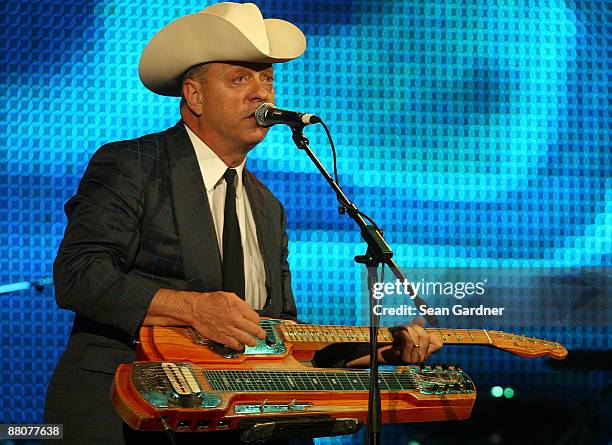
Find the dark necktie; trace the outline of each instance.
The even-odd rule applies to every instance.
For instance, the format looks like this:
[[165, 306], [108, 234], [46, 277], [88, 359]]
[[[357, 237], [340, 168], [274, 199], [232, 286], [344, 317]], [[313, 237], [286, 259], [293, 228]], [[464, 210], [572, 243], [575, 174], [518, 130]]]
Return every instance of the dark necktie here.
[[223, 290], [229, 292], [233, 292], [241, 298], [245, 299], [245, 284], [243, 254], [240, 229], [236, 212], [236, 192], [234, 181], [237, 174], [236, 169], [227, 169], [224, 175], [227, 185], [224, 212], [223, 239]]

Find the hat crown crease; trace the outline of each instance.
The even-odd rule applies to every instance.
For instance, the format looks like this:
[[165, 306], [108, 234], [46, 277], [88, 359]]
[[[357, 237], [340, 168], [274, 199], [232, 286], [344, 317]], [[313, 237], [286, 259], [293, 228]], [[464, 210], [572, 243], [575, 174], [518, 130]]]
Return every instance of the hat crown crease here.
[[270, 46], [264, 18], [256, 5], [252, 3], [239, 4], [224, 2], [206, 8], [199, 12], [217, 16], [227, 21], [237, 28], [241, 33], [245, 35], [258, 50], [265, 54], [270, 55]]

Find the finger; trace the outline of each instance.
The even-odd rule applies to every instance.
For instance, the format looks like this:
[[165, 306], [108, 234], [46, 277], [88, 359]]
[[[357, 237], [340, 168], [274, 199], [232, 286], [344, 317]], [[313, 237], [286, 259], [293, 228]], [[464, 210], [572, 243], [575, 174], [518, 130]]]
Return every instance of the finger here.
[[259, 315], [249, 304], [232, 293], [228, 293], [231, 307], [229, 310], [238, 316], [236, 319], [236, 326], [242, 327], [244, 326], [238, 326], [245, 320], [254, 325], [259, 326], [254, 330], [250, 329], [249, 332], [263, 339], [266, 335], [264, 330], [260, 326], [261, 317]]
[[434, 352], [442, 348], [443, 344], [442, 338], [438, 337], [440, 336], [434, 335], [432, 334], [430, 337], [430, 345], [434, 348]]
[[[256, 346], [257, 342], [256, 338], [249, 333], [238, 327], [239, 323], [235, 320], [240, 316], [232, 316], [220, 321], [214, 325], [206, 325], [198, 324], [198, 326], [193, 326], [205, 337], [213, 341], [227, 346], [237, 350], [243, 350], [245, 345]], [[238, 318], [244, 322], [244, 318]]]
[[409, 357], [409, 362], [414, 363], [422, 361], [425, 355], [428, 346], [428, 342], [425, 344], [421, 344], [425, 339], [422, 338], [417, 329], [418, 326], [410, 326], [405, 328], [408, 335], [406, 339], [407, 345], [411, 345]]
[[438, 349], [433, 343], [430, 343], [430, 344], [426, 353], [423, 361], [424, 361], [428, 360], [431, 355]]
[[418, 345], [418, 337], [413, 332], [410, 328], [403, 327], [402, 331], [401, 354], [402, 361], [406, 363], [415, 362], [415, 357], [418, 357], [418, 348], [414, 346]]
[[393, 339], [391, 351], [393, 351], [393, 356], [395, 356], [395, 363], [405, 363], [409, 360], [410, 350], [406, 349], [411, 347], [406, 342], [405, 335], [406, 335], [404, 326], [391, 327], [390, 331], [393, 337]]
[[239, 297], [233, 293], [226, 293], [230, 307], [230, 311], [231, 310], [238, 313], [244, 317], [255, 323], [260, 323], [260, 317], [258, 313], [244, 300]]
[[417, 343], [415, 346], [418, 350], [418, 361], [420, 362], [424, 361], [427, 352], [430, 344], [430, 334], [422, 327], [418, 325], [415, 325], [410, 328], [417, 334], [418, 338]]
[[410, 341], [413, 343], [411, 351], [410, 359], [411, 363], [415, 363], [420, 362], [421, 347], [420, 340], [418, 334], [415, 330], [411, 328], [407, 328], [407, 330], [410, 335]]
[[256, 324], [254, 325], [260, 326], [261, 318], [258, 313], [245, 303], [248, 307], [242, 307], [239, 311], [238, 309], [237, 313], [242, 316], [243, 319], [247, 320], [251, 323]]
[[261, 339], [266, 339], [266, 333], [264, 329], [257, 323], [255, 323], [249, 319], [243, 317], [235, 327], [249, 334], [254, 337], [257, 337]]
[[248, 333], [240, 329], [236, 328], [229, 328], [228, 331], [228, 336], [240, 343], [241, 348], [246, 345], [253, 347], [257, 345], [257, 341], [255, 337]]
[[393, 339], [393, 345], [398, 346], [400, 346], [403, 340], [403, 332], [405, 328], [405, 326], [396, 326], [389, 329], [392, 335]]
[[228, 335], [220, 335], [215, 338], [211, 338], [211, 340], [213, 340], [220, 344], [228, 347], [237, 351], [243, 351], [244, 349], [244, 345], [234, 338]]
[[226, 327], [234, 330], [238, 330], [247, 334], [252, 337], [258, 337], [264, 339], [266, 335], [265, 331], [257, 324], [245, 318], [241, 314], [235, 313], [229, 314], [228, 321]]
[[233, 336], [231, 336], [227, 327], [228, 325], [221, 327], [218, 326], [204, 325], [200, 323], [195, 323], [193, 327], [201, 334], [206, 338], [212, 341], [231, 348], [237, 350], [243, 350], [244, 345], [236, 340]]

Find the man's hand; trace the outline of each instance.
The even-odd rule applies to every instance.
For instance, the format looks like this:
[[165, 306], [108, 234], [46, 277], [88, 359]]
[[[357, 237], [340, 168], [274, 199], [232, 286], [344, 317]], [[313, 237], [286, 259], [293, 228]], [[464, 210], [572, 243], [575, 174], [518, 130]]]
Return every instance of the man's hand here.
[[260, 318], [258, 313], [250, 307], [250, 305], [233, 293], [218, 291], [220, 292], [202, 293], [192, 300], [192, 318], [191, 325], [205, 337], [236, 350], [242, 350], [245, 345], [256, 346], [256, 337], [262, 339], [266, 338], [266, 333], [259, 325]]
[[266, 338], [266, 333], [259, 325], [260, 316], [250, 305], [233, 293], [220, 291], [216, 292], [205, 293], [159, 289], [150, 304], [142, 325], [179, 326], [188, 325], [194, 328], [207, 338], [237, 350], [242, 350], [245, 345], [256, 346], [256, 337], [262, 339]]
[[[428, 332], [423, 328], [424, 322], [423, 318], [416, 318], [411, 324], [393, 328], [391, 330], [394, 340], [392, 344], [378, 348], [379, 364], [404, 365], [410, 363], [422, 362], [428, 359], [430, 355], [442, 347], [442, 340], [438, 337]], [[347, 367], [366, 367], [370, 365], [370, 356], [363, 356], [346, 363]]]
[[424, 362], [436, 351], [442, 347], [442, 340], [438, 337], [429, 333], [423, 328], [424, 320], [417, 318], [414, 322], [409, 325], [391, 328], [391, 332], [394, 339], [392, 346], [378, 349], [383, 363], [394, 365], [400, 365], [410, 363]]

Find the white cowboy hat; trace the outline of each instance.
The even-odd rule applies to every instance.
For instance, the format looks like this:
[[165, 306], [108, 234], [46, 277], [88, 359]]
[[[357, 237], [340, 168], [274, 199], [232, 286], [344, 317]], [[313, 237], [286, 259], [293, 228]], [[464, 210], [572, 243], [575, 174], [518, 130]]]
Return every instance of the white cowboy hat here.
[[139, 62], [139, 75], [142, 82], [147, 88], [158, 94], [168, 96], [181, 96], [180, 80], [187, 70], [197, 64], [216, 61], [230, 61], [272, 63], [286, 62], [302, 55], [306, 46], [306, 39], [301, 30], [289, 22], [278, 19], [264, 19], [256, 4], [249, 3], [243, 4], [225, 2], [208, 7], [197, 13], [191, 14], [177, 19], [167, 25], [154, 35], [144, 49]]

